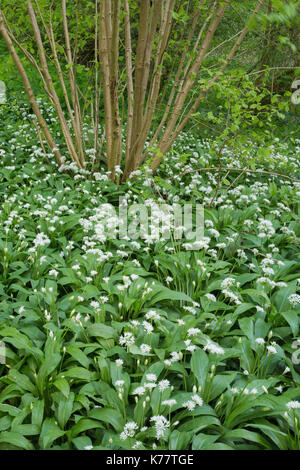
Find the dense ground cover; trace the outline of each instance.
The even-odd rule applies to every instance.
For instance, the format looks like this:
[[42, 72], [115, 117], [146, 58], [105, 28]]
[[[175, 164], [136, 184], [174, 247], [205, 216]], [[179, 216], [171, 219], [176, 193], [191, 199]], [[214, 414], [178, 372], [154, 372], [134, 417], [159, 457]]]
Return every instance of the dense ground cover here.
[[[41, 149], [26, 105], [10, 104], [1, 107], [0, 150], [0, 338], [6, 346], [6, 363], [0, 366], [0, 448], [51, 449], [177, 449], [300, 449], [300, 371], [297, 358], [300, 304], [300, 227], [300, 184], [287, 178], [258, 173], [223, 173], [221, 187], [216, 195], [218, 172], [194, 172], [195, 168], [219, 166], [212, 142], [185, 133], [179, 140], [168, 160], [154, 177], [143, 168], [124, 186], [116, 186], [99, 170], [90, 175], [92, 163], [86, 172], [69, 168], [69, 174], [57, 174], [50, 154], [48, 164]], [[185, 202], [205, 204], [205, 237], [201, 249], [189, 252], [181, 241], [129, 240], [106, 240], [99, 228], [100, 204], [107, 202], [117, 205], [122, 194], [128, 203]], [[290, 146], [277, 140], [266, 157], [256, 162], [256, 169], [299, 177], [300, 140]], [[226, 146], [222, 153], [223, 167], [245, 168], [258, 153], [254, 142], [248, 142], [242, 158]], [[47, 119], [51, 122], [51, 108], [44, 108]], [[88, 147], [90, 132], [86, 124], [86, 141]]]

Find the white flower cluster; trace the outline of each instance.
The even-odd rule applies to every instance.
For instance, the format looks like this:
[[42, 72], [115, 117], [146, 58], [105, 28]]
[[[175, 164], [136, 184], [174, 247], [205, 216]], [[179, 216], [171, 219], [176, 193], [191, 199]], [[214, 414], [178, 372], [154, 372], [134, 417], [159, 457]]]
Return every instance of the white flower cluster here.
[[125, 439], [130, 438], [134, 437], [135, 434], [138, 429], [138, 425], [133, 421], [132, 421], [125, 424], [123, 431], [120, 435], [120, 439], [123, 440], [127, 440]]
[[266, 219], [262, 219], [262, 217], [259, 221], [258, 228], [259, 232], [258, 236], [261, 238], [270, 238], [275, 234], [275, 230], [271, 221]]
[[152, 416], [150, 419], [151, 422], [155, 422], [154, 423], [156, 434], [156, 439], [166, 438], [166, 433], [168, 430], [170, 426], [170, 422], [162, 415], [155, 415], [157, 416]]
[[291, 294], [288, 298], [289, 303], [294, 307], [296, 307], [299, 303], [300, 305], [300, 295], [296, 294]]

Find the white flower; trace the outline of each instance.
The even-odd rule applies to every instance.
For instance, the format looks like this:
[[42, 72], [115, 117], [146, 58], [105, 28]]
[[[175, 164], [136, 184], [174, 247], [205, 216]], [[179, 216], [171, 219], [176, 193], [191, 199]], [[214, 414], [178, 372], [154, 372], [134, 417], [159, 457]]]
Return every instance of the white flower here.
[[204, 295], [206, 296], [204, 297], [206, 297], [211, 301], [216, 302], [217, 299], [216, 298], [213, 294], [208, 293]]
[[162, 415], [158, 415], [156, 416], [152, 416], [150, 419], [151, 422], [152, 420], [155, 424], [156, 435], [156, 439], [164, 438], [165, 436], [166, 431], [169, 427], [170, 426], [170, 422], [163, 416]]
[[37, 234], [36, 238], [33, 241], [35, 247], [44, 246], [49, 244], [50, 243], [50, 239], [47, 236], [47, 235], [42, 232], [38, 234]]
[[178, 403], [177, 402], [175, 399], [170, 399], [168, 400], [164, 400], [162, 403], [162, 405], [165, 405], [170, 407], [170, 408]]
[[229, 278], [226, 278], [222, 281], [221, 286], [222, 289], [226, 289], [231, 287], [235, 282], [235, 279], [231, 277], [227, 277]]
[[185, 409], [186, 407], [189, 411], [193, 411], [194, 410], [196, 406], [196, 402], [192, 400], [190, 400], [186, 402], [182, 405]]
[[196, 350], [196, 346], [194, 345], [190, 345], [186, 347], [186, 350], [192, 352], [194, 352]]
[[57, 277], [59, 273], [58, 272], [58, 271], [54, 269], [49, 271], [49, 275], [52, 276]]
[[300, 305], [300, 295], [296, 294], [291, 294], [288, 298], [288, 300], [293, 307], [296, 307], [299, 303]]
[[202, 406], [203, 404], [203, 400], [199, 395], [195, 394], [192, 396], [192, 400], [199, 406]]
[[142, 396], [145, 392], [146, 391], [145, 387], [141, 386], [139, 387], [138, 387], [134, 390], [133, 394], [136, 395]]
[[73, 264], [72, 269], [78, 271], [80, 270], [80, 266], [77, 264], [75, 265], [74, 266]]
[[297, 409], [300, 408], [300, 402], [298, 401], [291, 401], [286, 404], [286, 405], [289, 410], [293, 409]]
[[125, 332], [124, 335], [120, 336], [119, 341], [120, 344], [123, 345], [127, 346], [127, 347], [134, 344], [135, 340], [135, 338], [133, 334], [129, 332]]
[[256, 338], [256, 340], [255, 340], [257, 344], [262, 345], [266, 342], [265, 341], [263, 338], [259, 337], [260, 338]]
[[154, 374], [153, 374], [149, 373], [151, 374], [146, 374], [146, 379], [149, 381], [153, 381], [154, 383], [157, 379], [157, 376]]
[[237, 295], [236, 295], [231, 291], [227, 289], [223, 289], [222, 292], [225, 296], [225, 297], [229, 297], [232, 300], [238, 305], [242, 304], [241, 303], [240, 300], [239, 300]]
[[142, 344], [140, 345], [140, 349], [143, 355], [144, 354], [149, 354], [151, 350], [151, 346], [150, 346], [147, 344]]
[[258, 306], [256, 306], [257, 313], [258, 312], [264, 312], [264, 309], [262, 307]]
[[115, 387], [120, 388], [122, 388], [125, 382], [123, 381], [125, 380], [117, 380], [115, 383]]
[[276, 354], [277, 352], [276, 348], [274, 346], [270, 345], [266, 347], [268, 348], [267, 349], [270, 354]]
[[223, 355], [225, 352], [223, 348], [218, 345], [215, 344], [211, 342], [209, 342], [203, 347], [204, 351], [207, 350], [212, 353], [214, 353], [218, 355]]
[[193, 314], [194, 316], [196, 313], [196, 309], [194, 307], [188, 306], [183, 306], [183, 309]]
[[269, 220], [263, 219], [259, 219], [260, 221], [258, 225], [258, 231], [261, 232], [257, 235], [261, 238], [267, 237], [269, 238], [273, 235], [275, 234], [275, 230], [271, 221]]
[[145, 390], [146, 389], [147, 389], [151, 390], [155, 388], [156, 388], [157, 384], [154, 382], [147, 382], [149, 383], [144, 383]]
[[120, 439], [122, 440], [126, 440], [129, 437], [134, 437], [135, 433], [138, 429], [138, 425], [134, 422], [133, 421], [125, 424], [123, 431], [120, 435]]
[[269, 275], [274, 275], [274, 271], [273, 268], [267, 267], [263, 267], [262, 269], [265, 275], [271, 276]]
[[196, 328], [191, 328], [187, 331], [187, 335], [190, 336], [195, 336], [200, 333], [200, 329]]
[[91, 301], [90, 306], [95, 309], [98, 309], [100, 307], [100, 303], [96, 301]]
[[178, 352], [174, 351], [172, 352], [171, 353], [171, 362], [176, 362], [180, 361], [180, 356]]
[[147, 334], [151, 334], [154, 328], [153, 327], [149, 322], [145, 321], [143, 321], [143, 325], [147, 333]]
[[170, 382], [166, 379], [164, 380], [163, 380], [158, 383], [159, 391], [162, 392], [167, 389], [170, 385]]
[[132, 446], [132, 450], [133, 449], [135, 450], [140, 448], [142, 444], [142, 442], [140, 441], [136, 441], [136, 443]]
[[151, 310], [147, 312], [145, 316], [147, 320], [148, 319], [159, 320], [161, 318], [159, 314], [153, 310]]

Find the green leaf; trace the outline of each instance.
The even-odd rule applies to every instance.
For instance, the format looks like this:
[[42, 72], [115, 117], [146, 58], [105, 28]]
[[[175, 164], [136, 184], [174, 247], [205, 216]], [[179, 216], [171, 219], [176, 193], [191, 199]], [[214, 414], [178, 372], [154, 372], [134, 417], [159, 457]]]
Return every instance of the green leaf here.
[[64, 395], [59, 401], [59, 403], [57, 413], [57, 418], [59, 426], [63, 429], [64, 429], [72, 413], [73, 407], [74, 398], [75, 396], [73, 392], [71, 392], [68, 397], [64, 397]]
[[70, 387], [68, 381], [64, 378], [59, 378], [55, 380], [53, 384], [56, 388], [62, 392], [65, 397], [68, 397], [70, 392]]
[[0, 418], [0, 432], [1, 432], [5, 431], [9, 429], [11, 425], [11, 417], [10, 417], [7, 415]]
[[103, 429], [104, 427], [103, 425], [94, 420], [86, 418], [81, 418], [71, 429], [71, 436], [74, 437], [81, 433], [91, 429], [96, 429], [98, 428]]
[[289, 310], [290, 306], [290, 304], [288, 300], [288, 298], [291, 294], [295, 293], [295, 285], [290, 285], [286, 287], [282, 289], [281, 289], [272, 296], [272, 302], [280, 313], [284, 312]]
[[113, 427], [118, 433], [122, 432], [125, 423], [123, 418], [121, 414], [118, 410], [105, 408], [96, 408], [89, 412], [88, 417], [91, 418], [102, 421]]
[[30, 392], [34, 395], [38, 394], [37, 393], [37, 389], [35, 386], [28, 377], [21, 373], [15, 369], [10, 369], [8, 376], [8, 378], [14, 382], [22, 389]]
[[219, 420], [216, 418], [212, 416], [202, 416], [196, 418], [190, 419], [184, 423], [179, 426], [178, 429], [181, 432], [185, 432], [192, 431], [195, 433], [204, 429], [208, 427], [215, 426], [219, 426], [220, 424]]
[[33, 450], [34, 448], [30, 441], [20, 434], [16, 432], [8, 432], [6, 431], [1, 433], [0, 439], [0, 443], [8, 443], [25, 450]]
[[72, 367], [62, 374], [64, 374], [65, 377], [70, 377], [83, 380], [89, 381], [89, 382], [95, 379], [95, 373], [89, 371], [81, 367]]
[[87, 436], [81, 436], [72, 439], [72, 442], [75, 446], [77, 450], [85, 450], [88, 448], [89, 448], [93, 447], [91, 439]]
[[298, 334], [299, 330], [299, 314], [297, 314], [295, 310], [287, 310], [289, 311], [281, 312], [281, 316], [284, 317], [287, 322], [291, 328], [293, 335], [295, 338]]
[[152, 294], [149, 298], [149, 304], [150, 302], [152, 306], [153, 305], [163, 300], [174, 300], [192, 302], [194, 301], [187, 295], [181, 292], [174, 291], [161, 285], [161, 286], [156, 285], [152, 290]]
[[109, 326], [101, 323], [97, 323], [92, 325], [87, 328], [87, 332], [89, 336], [100, 337], [105, 339], [116, 338], [118, 337], [116, 330]]
[[202, 433], [198, 433], [198, 434], [194, 436], [192, 443], [192, 450], [206, 450], [207, 447], [212, 444], [217, 440], [219, 436], [217, 435], [209, 435]]
[[201, 349], [197, 349], [193, 354], [191, 358], [191, 370], [197, 379], [198, 383], [198, 386], [201, 386], [202, 390], [204, 388], [208, 371], [208, 366], [209, 362], [207, 354]]
[[171, 433], [170, 440], [170, 450], [186, 450], [189, 446], [190, 441], [193, 434], [193, 432], [187, 432], [183, 433], [178, 431], [179, 430], [175, 430]]
[[232, 374], [222, 375], [220, 374], [215, 376], [212, 383], [212, 390], [209, 398], [211, 402], [211, 400], [213, 400], [223, 393], [232, 382], [236, 376], [236, 373], [230, 373]]
[[224, 434], [223, 438], [230, 441], [230, 440], [237, 441], [243, 441], [243, 440], [255, 442], [259, 444], [263, 447], [267, 449], [272, 449], [272, 445], [262, 436], [258, 433], [238, 428], [240, 429], [235, 429], [228, 432]]
[[44, 412], [44, 400], [35, 400], [32, 405], [32, 424], [37, 425], [39, 428], [40, 429], [42, 425]]
[[70, 345], [68, 347], [67, 345], [66, 352], [69, 354], [78, 362], [84, 367], [88, 369], [91, 362], [91, 360], [86, 356], [87, 355], [83, 352], [77, 347]]
[[24, 436], [30, 435], [29, 436], [39, 435], [40, 430], [39, 426], [38, 426], [34, 424], [20, 424], [12, 426], [12, 431], [20, 434]]
[[46, 418], [46, 419], [43, 424], [40, 436], [40, 442], [42, 449], [46, 449], [50, 447], [53, 442], [57, 439], [63, 436], [66, 433], [62, 430], [61, 430], [55, 422], [54, 419]]
[[43, 395], [43, 392], [46, 385], [46, 380], [51, 373], [55, 370], [61, 359], [61, 358], [60, 354], [56, 353], [52, 353], [51, 355], [47, 355], [44, 360], [40, 369], [37, 376], [37, 384], [41, 395]]

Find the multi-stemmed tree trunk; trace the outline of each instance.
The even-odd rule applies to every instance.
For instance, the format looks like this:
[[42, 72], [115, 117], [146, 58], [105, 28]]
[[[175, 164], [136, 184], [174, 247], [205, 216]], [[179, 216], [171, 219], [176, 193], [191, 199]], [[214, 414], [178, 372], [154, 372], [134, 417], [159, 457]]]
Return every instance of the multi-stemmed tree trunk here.
[[[185, 46], [180, 52], [177, 70], [165, 99], [161, 101], [164, 62], [172, 36], [172, 29], [176, 23], [174, 11], [182, 4], [182, 0], [140, 0], [137, 45], [133, 51], [131, 7], [131, 0], [95, 0], [95, 52], [99, 61], [103, 103], [99, 101], [98, 67], [95, 67], [95, 85], [94, 116], [99, 117], [99, 107], [103, 106], [107, 165], [112, 179], [116, 179], [116, 168], [123, 166], [123, 182], [148, 158], [153, 169], [157, 168], [163, 157], [170, 149], [177, 137], [198, 109], [201, 101], [229, 64], [247, 33], [249, 21], [255, 16], [264, 4], [264, 0], [258, 0], [255, 7], [245, 19], [244, 28], [227, 40], [233, 42], [232, 47], [204, 89], [197, 89], [200, 70], [215, 38], [217, 29], [231, 3], [226, 1], [211, 1], [199, 0], [193, 10], [189, 12], [190, 22], [185, 39]], [[0, 9], [0, 30], [19, 72], [42, 134], [61, 165], [61, 154], [40, 110], [29, 79], [19, 55], [21, 51], [37, 70], [42, 80], [45, 91], [56, 112], [69, 156], [80, 168], [84, 168], [86, 163], [85, 148], [82, 127], [84, 113], [76, 80], [76, 47], [71, 45], [66, 0], [61, 1], [65, 57], [59, 57], [52, 21], [51, 6], [47, 21], [39, 6], [39, 0], [26, 2], [38, 56], [36, 58], [24, 48], [15, 36], [2, 11]], [[45, 50], [45, 40], [50, 45], [52, 57], [64, 99], [64, 105], [60, 100], [49, 69], [49, 62]], [[125, 57], [126, 90], [125, 99], [120, 76], [120, 56]], [[98, 147], [98, 118], [94, 119], [95, 153]], [[120, 106], [124, 101], [127, 108], [122, 120]], [[126, 132], [125, 152], [122, 151], [123, 128]], [[163, 107], [158, 119], [157, 106]], [[63, 71], [67, 64], [68, 74]]]

